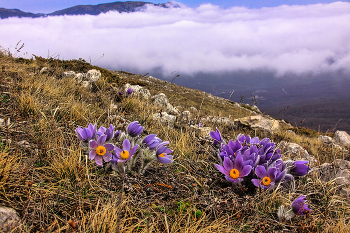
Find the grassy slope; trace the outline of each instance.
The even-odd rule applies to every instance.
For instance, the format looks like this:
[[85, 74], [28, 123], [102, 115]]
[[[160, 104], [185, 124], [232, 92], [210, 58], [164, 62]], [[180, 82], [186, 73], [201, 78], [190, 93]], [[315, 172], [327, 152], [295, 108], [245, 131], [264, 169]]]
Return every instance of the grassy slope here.
[[[208, 115], [229, 117], [232, 119], [249, 115], [249, 112], [223, 100], [214, 100], [202, 92], [162, 82], [149, 85], [142, 76], [124, 73], [116, 74], [80, 61], [70, 61], [48, 60], [38, 57], [34, 60], [17, 59], [0, 53], [0, 88], [1, 92], [0, 117], [6, 120], [10, 119], [10, 125], [0, 127], [1, 144], [0, 153], [0, 205], [11, 207], [17, 210], [23, 222], [23, 232], [71, 232], [75, 230], [81, 232], [265, 232], [281, 231], [286, 228], [293, 232], [340, 232], [349, 231], [349, 202], [336, 195], [334, 182], [323, 184], [314, 177], [306, 177], [297, 181], [296, 192], [281, 191], [273, 192], [246, 192], [245, 188], [232, 186], [214, 166], [217, 158], [208, 138], [197, 137], [184, 125], [178, 124], [174, 129], [152, 120], [150, 116], [158, 111], [149, 101], [141, 100], [135, 97], [120, 99], [114, 87], [120, 87], [126, 82], [143, 85], [154, 94], [164, 92], [174, 106], [180, 106], [187, 111], [192, 105], [201, 111], [193, 116], [196, 120]], [[170, 141], [170, 146], [174, 151], [174, 162], [167, 166], [155, 164], [143, 176], [133, 172], [128, 173], [126, 179], [105, 172], [84, 156], [74, 131], [78, 125], [86, 127], [88, 123], [95, 123], [99, 126], [115, 125], [121, 129], [127, 124], [113, 114], [129, 121], [138, 120], [149, 132], [158, 134], [161, 139]], [[321, 162], [332, 162], [334, 158], [343, 158], [343, 154], [321, 145], [316, 139], [317, 133], [310, 137], [304, 136], [308, 129], [299, 130], [300, 134], [293, 135], [283, 132], [270, 136], [277, 143], [281, 140], [299, 143]], [[290, 222], [282, 223], [278, 222], [276, 211], [281, 204], [289, 206], [291, 200], [301, 194], [308, 195], [309, 207], [313, 210], [312, 215], [295, 217]], [[61, 77], [63, 71], [85, 72], [93, 67], [102, 71], [102, 77], [91, 92], [76, 84], [74, 80]], [[215, 125], [223, 132], [225, 137], [233, 138], [239, 133], [255, 133], [246, 129], [233, 132], [219, 125]], [[50, 72], [43, 74], [39, 73], [42, 67], [48, 67]], [[109, 108], [111, 103], [118, 105], [116, 109]]]

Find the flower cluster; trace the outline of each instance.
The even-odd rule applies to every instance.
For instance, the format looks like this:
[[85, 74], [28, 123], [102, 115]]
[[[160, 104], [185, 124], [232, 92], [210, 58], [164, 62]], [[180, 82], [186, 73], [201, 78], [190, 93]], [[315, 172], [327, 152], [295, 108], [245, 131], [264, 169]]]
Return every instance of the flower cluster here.
[[154, 134], [150, 134], [143, 138], [140, 137], [144, 129], [136, 120], [128, 125], [126, 132], [116, 131], [114, 126], [111, 124], [109, 128], [101, 127], [97, 130], [96, 125], [90, 124], [85, 128], [77, 127], [76, 132], [77, 136], [81, 142], [82, 147], [86, 149], [86, 151], [89, 155], [89, 159], [95, 161], [98, 166], [103, 166], [103, 163], [110, 163], [113, 170], [117, 170], [122, 173], [125, 173], [125, 162], [131, 160], [128, 165], [130, 170], [135, 164], [137, 156], [141, 158], [140, 173], [144, 173], [145, 169], [154, 161], [159, 161], [160, 163], [167, 164], [172, 162], [173, 157], [170, 153], [174, 152], [166, 146], [170, 142], [164, 142]]
[[210, 134], [213, 139], [213, 144], [218, 150], [218, 158], [221, 164], [216, 164], [217, 169], [224, 174], [227, 180], [236, 183], [245, 180], [249, 180], [257, 187], [264, 189], [272, 189], [281, 183], [284, 184], [293, 181], [295, 177], [306, 175], [310, 169], [308, 165], [308, 161], [293, 161], [289, 160], [285, 162], [281, 158], [280, 150], [277, 150], [275, 144], [267, 138], [261, 140], [257, 137], [252, 138], [248, 135], [239, 134], [235, 141], [230, 140], [227, 144], [223, 139], [218, 129], [215, 131], [211, 131]]

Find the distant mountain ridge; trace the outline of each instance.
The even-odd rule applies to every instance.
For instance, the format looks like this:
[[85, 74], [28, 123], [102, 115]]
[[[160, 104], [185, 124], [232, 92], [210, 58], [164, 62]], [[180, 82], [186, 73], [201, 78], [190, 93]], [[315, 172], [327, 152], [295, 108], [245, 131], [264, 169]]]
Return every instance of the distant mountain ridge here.
[[96, 15], [107, 12], [112, 11], [117, 11], [120, 13], [124, 12], [129, 13], [138, 11], [147, 5], [151, 5], [165, 8], [169, 7], [169, 3], [153, 4], [155, 3], [136, 1], [127, 1], [125, 2], [117, 2], [107, 3], [95, 5], [79, 5], [60, 10], [55, 11], [51, 13], [46, 14], [40, 13], [36, 13], [24, 12], [18, 9], [12, 9], [0, 8], [0, 18], [3, 19], [13, 17], [23, 18], [24, 17], [34, 18], [51, 16], [72, 15]]

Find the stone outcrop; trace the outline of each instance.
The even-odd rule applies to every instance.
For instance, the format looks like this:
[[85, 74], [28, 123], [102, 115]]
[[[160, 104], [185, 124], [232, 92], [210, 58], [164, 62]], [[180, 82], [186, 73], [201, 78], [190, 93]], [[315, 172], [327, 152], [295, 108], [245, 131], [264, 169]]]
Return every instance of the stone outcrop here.
[[82, 86], [88, 89], [90, 89], [92, 88], [92, 84], [97, 81], [101, 78], [101, 73], [99, 70], [93, 69], [91, 70], [90, 70], [86, 73], [76, 73], [73, 71], [69, 71], [63, 72], [62, 77], [67, 78], [73, 78]]
[[170, 126], [173, 126], [177, 119], [176, 116], [168, 114], [167, 112], [163, 112], [159, 113], [153, 114], [153, 119], [155, 120], [159, 120], [161, 122], [166, 123]]
[[292, 125], [289, 124], [282, 120], [278, 120], [271, 118], [267, 116], [257, 115], [253, 116], [249, 116], [237, 119], [234, 120], [235, 124], [237, 124], [237, 126], [243, 126], [248, 127], [255, 130], [259, 130], [263, 132], [272, 133], [277, 132], [284, 129], [292, 128]]
[[170, 104], [168, 99], [164, 93], [161, 93], [157, 95], [151, 97], [152, 101], [152, 103], [156, 106], [160, 108], [164, 111], [171, 114], [176, 115], [180, 114], [178, 113], [180, 112], [176, 109]]
[[129, 88], [133, 89], [133, 95], [135, 95], [140, 97], [144, 99], [149, 99], [151, 95], [148, 89], [142, 87], [138, 85], [131, 85], [127, 83], [128, 84], [125, 84], [122, 90], [123, 93], [126, 93]]
[[315, 176], [323, 182], [327, 182], [334, 181], [339, 186], [339, 190], [338, 190], [340, 194], [349, 198], [350, 196], [350, 191], [347, 187], [350, 183], [350, 161], [340, 159], [336, 159], [333, 163], [325, 163], [315, 168], [310, 171], [310, 175], [314, 175]]
[[334, 143], [334, 141], [331, 137], [322, 135], [321, 134], [318, 138], [318, 140], [322, 142], [324, 144], [329, 145]]
[[101, 72], [99, 70], [93, 69], [91, 70], [89, 70], [86, 75], [86, 77], [88, 80], [89, 81], [94, 82], [98, 81], [101, 77]]
[[20, 224], [20, 219], [17, 213], [14, 209], [6, 207], [0, 207], [0, 231], [3, 232], [20, 232], [20, 228], [21, 222]]
[[209, 127], [201, 127], [197, 125], [196, 126], [192, 125], [191, 124], [190, 128], [193, 132], [194, 131], [196, 136], [199, 136], [204, 137], [209, 135], [210, 131], [211, 131], [213, 130]]
[[350, 136], [347, 132], [343, 131], [336, 131], [334, 135], [334, 140], [340, 144], [344, 146], [350, 146]]
[[285, 157], [295, 160], [293, 161], [300, 160], [305, 160], [309, 161], [309, 166], [312, 167], [316, 165], [317, 161], [314, 157], [315, 156], [309, 155], [309, 154], [305, 149], [298, 144], [282, 141], [278, 144], [277, 148], [280, 149], [281, 149], [281, 155], [282, 153]]
[[206, 123], [210, 122], [214, 124], [215, 125], [223, 125], [230, 128], [234, 128], [235, 124], [231, 119], [224, 117], [220, 117], [214, 116], [216, 117], [210, 116], [209, 117], [201, 118], [201, 122]]
[[181, 114], [180, 118], [181, 122], [189, 124], [191, 119], [191, 113], [188, 111], [183, 111]]

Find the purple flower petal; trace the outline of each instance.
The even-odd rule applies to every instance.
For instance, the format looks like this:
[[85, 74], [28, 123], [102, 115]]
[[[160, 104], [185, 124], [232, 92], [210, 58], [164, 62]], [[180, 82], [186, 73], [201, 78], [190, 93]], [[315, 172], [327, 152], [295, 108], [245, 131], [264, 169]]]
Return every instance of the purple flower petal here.
[[89, 140], [87, 139], [92, 138], [92, 133], [86, 128], [85, 127], [82, 131], [81, 135], [84, 141], [85, 140]]
[[223, 167], [221, 165], [215, 164], [216, 168], [222, 173], [224, 174], [224, 175], [229, 177], [230, 176], [230, 172], [228, 171]]
[[129, 154], [132, 155], [134, 154], [138, 147], [137, 143], [130, 151]]
[[115, 145], [114, 150], [116, 155], [118, 155], [118, 159], [120, 155], [123, 150], [116, 146]]
[[125, 150], [129, 152], [130, 150], [131, 145], [129, 140], [127, 139], [126, 138], [123, 142], [123, 150]]
[[89, 153], [89, 159], [91, 160], [95, 159], [96, 155], [96, 151], [95, 150], [91, 150]]
[[112, 153], [108, 152], [106, 153], [104, 153], [106, 154], [102, 156], [104, 161], [107, 162], [109, 162], [112, 158]]
[[241, 171], [243, 167], [243, 158], [241, 154], [242, 153], [238, 153], [234, 162], [234, 168], [238, 170], [239, 171]]
[[244, 177], [250, 174], [251, 170], [252, 170], [252, 166], [248, 165], [247, 165], [244, 167], [243, 168], [240, 172], [240, 177]]
[[265, 167], [261, 166], [259, 166], [255, 168], [255, 172], [258, 177], [262, 179], [267, 176], [267, 173]]
[[233, 164], [232, 160], [227, 157], [225, 157], [224, 160], [223, 164], [224, 168], [228, 171], [231, 171], [233, 168]]
[[102, 160], [102, 156], [96, 156], [95, 159], [96, 164], [100, 166], [103, 166]]
[[241, 178], [233, 179], [227, 176], [225, 176], [226, 180], [227, 180], [231, 182], [237, 183], [242, 181], [244, 179]]
[[164, 157], [158, 156], [158, 160], [160, 163], [167, 164], [171, 163], [172, 160], [170, 158], [166, 157]]
[[257, 187], [261, 186], [260, 185], [260, 182], [262, 182], [258, 179], [253, 179], [251, 180], [253, 184]]
[[147, 136], [142, 140], [142, 143], [145, 143], [147, 145], [153, 141], [153, 140], [156, 136], [156, 134], [151, 134]]
[[269, 168], [268, 171], [268, 177], [272, 180], [270, 181], [275, 181], [276, 175], [276, 168]]
[[95, 150], [96, 150], [98, 146], [96, 142], [97, 141], [91, 140], [90, 143], [90, 148], [94, 149]]
[[105, 142], [107, 137], [106, 135], [101, 135], [103, 136], [98, 137], [97, 142], [98, 146], [102, 146]]
[[106, 151], [110, 151], [114, 150], [114, 145], [109, 143], [107, 144], [104, 145], [104, 146], [106, 149]]

